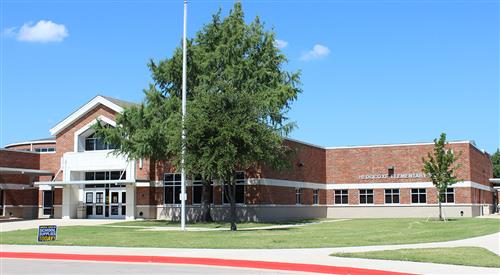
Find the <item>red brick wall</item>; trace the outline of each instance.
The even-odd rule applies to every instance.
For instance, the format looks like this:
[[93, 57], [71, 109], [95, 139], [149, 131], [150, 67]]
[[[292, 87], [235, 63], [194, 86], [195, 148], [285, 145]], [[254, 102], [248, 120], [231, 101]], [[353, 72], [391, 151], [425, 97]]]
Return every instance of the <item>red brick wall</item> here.
[[470, 180], [487, 186], [493, 186], [489, 181], [490, 178], [493, 178], [493, 169], [491, 160], [489, 155], [480, 151], [472, 145], [469, 145], [470, 165]]
[[4, 199], [5, 205], [11, 205], [15, 206], [22, 205], [38, 205], [38, 189], [5, 189], [4, 192]]
[[259, 174], [258, 170], [256, 177], [288, 180], [321, 183], [326, 183], [325, 162], [326, 153], [325, 149], [320, 148], [292, 141], [286, 140], [285, 144], [296, 150], [296, 152], [290, 161], [292, 166], [291, 170], [278, 171], [274, 171], [268, 167], [262, 166]]
[[[116, 112], [109, 108], [103, 105], [99, 105], [79, 119], [67, 127], [61, 132], [56, 136], [56, 142], [57, 146], [53, 161], [49, 161], [42, 163], [41, 167], [44, 169], [49, 170], [55, 173], [59, 170], [60, 166], [60, 160], [63, 154], [67, 152], [74, 152], [74, 136], [75, 132], [91, 122], [101, 115], [113, 120], [115, 120]], [[60, 173], [56, 180], [62, 180], [62, 173]]]
[[[367, 147], [328, 149], [326, 153], [326, 181], [329, 183], [362, 183], [383, 182], [425, 182], [430, 180], [427, 178], [419, 178], [397, 179], [392, 178], [372, 179], [359, 179], [359, 175], [388, 174], [388, 167], [394, 166], [394, 174], [417, 173], [421, 173], [423, 168], [422, 157], [427, 157], [427, 153], [432, 151], [434, 145], [402, 145], [401, 146]], [[467, 143], [450, 144], [455, 153], [462, 152], [459, 161], [462, 165], [457, 172], [457, 176], [463, 180], [471, 180], [470, 157], [471, 150], [478, 151], [474, 149], [470, 149], [471, 145]], [[474, 164], [480, 168], [473, 168], [482, 172], [483, 168], [488, 171], [488, 160], [482, 156], [481, 159]], [[474, 156], [473, 162], [477, 160], [480, 156]], [[484, 178], [478, 179], [480, 183], [484, 182]]]
[[9, 150], [0, 149], [0, 167], [22, 168], [29, 169], [39, 169], [40, 163], [40, 154], [28, 152], [15, 151]]

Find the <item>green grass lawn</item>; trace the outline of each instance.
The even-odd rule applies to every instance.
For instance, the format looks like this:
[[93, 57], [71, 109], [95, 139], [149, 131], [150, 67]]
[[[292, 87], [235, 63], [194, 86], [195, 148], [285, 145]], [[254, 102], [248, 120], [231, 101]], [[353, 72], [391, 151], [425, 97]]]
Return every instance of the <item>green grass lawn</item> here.
[[[235, 232], [225, 231], [191, 232], [167, 231], [146, 231], [134, 227], [78, 226], [59, 227], [58, 232], [58, 240], [49, 244], [58, 245], [112, 246], [133, 247], [159, 247], [182, 248], [300, 248], [353, 246], [418, 243], [454, 240], [494, 233], [500, 231], [500, 220], [492, 219], [471, 219], [464, 218], [446, 222], [430, 221], [423, 219], [360, 219], [331, 222], [327, 222], [300, 227], [268, 230], [240, 231]], [[37, 244], [36, 239], [37, 229], [1, 233], [0, 244]]]
[[[109, 224], [111, 226], [132, 226], [155, 227], [180, 227], [180, 222], [176, 221], [156, 220], [138, 220], [134, 221], [125, 221]], [[268, 223], [246, 222], [237, 224], [238, 228], [244, 229], [245, 228], [263, 227], [268, 226], [279, 225], [296, 224], [317, 222], [321, 219], [304, 219], [302, 220], [297, 220], [280, 222]], [[230, 228], [230, 223], [226, 222], [212, 222], [208, 223], [190, 223], [186, 224], [187, 227], [206, 228]]]
[[342, 257], [357, 258], [377, 259], [392, 260], [435, 263], [473, 266], [488, 267], [500, 267], [500, 257], [486, 249], [477, 247], [457, 247], [455, 248], [437, 248], [415, 249], [409, 249], [391, 250], [351, 253], [335, 253], [330, 256]]

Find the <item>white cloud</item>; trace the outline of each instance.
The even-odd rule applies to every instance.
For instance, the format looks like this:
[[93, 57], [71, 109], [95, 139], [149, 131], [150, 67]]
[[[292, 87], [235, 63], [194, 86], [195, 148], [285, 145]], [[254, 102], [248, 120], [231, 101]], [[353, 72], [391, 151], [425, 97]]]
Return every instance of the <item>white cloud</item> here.
[[320, 44], [316, 44], [311, 50], [307, 52], [302, 54], [301, 59], [301, 60], [306, 61], [308, 61], [316, 59], [320, 59], [325, 57], [329, 55], [330, 51], [330, 49], [329, 48], [325, 46]]
[[15, 34], [17, 41], [34, 42], [39, 42], [43, 43], [50, 42], [60, 42], [64, 40], [68, 35], [68, 31], [66, 27], [62, 24], [58, 24], [51, 21], [40, 20], [35, 25], [31, 22], [25, 23], [16, 34], [16, 28], [12, 28], [8, 29], [10, 34]]
[[288, 46], [288, 42], [284, 40], [276, 39], [275, 42], [275, 46], [280, 49], [282, 49]]

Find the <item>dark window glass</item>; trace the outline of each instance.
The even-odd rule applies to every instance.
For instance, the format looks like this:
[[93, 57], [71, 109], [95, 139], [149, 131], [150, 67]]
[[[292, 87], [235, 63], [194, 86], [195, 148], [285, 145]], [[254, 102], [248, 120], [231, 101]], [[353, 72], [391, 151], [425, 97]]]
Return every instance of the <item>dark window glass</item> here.
[[385, 189], [385, 203], [388, 204], [395, 203], [399, 203], [399, 189]]
[[348, 190], [335, 190], [334, 193], [334, 198], [335, 204], [348, 204]]
[[95, 180], [105, 180], [106, 174], [106, 172], [96, 172], [95, 175]]
[[114, 205], [112, 206], [111, 207], [111, 215], [119, 215], [119, 207]]
[[85, 172], [85, 179], [86, 181], [95, 180], [95, 173], [93, 172]]
[[86, 192], [86, 203], [93, 203], [93, 194], [92, 192], [88, 192], [87, 194]]
[[372, 204], [373, 202], [373, 189], [363, 189], [359, 191], [360, 193], [360, 204]]
[[121, 207], [121, 215], [126, 215], [126, 207], [127, 206], [123, 205]]
[[314, 190], [313, 191], [313, 204], [315, 205], [319, 204], [319, 191], [320, 190], [316, 189]]
[[95, 207], [96, 211], [96, 215], [103, 215], [103, 206], [99, 206], [101, 205]]
[[96, 195], [96, 203], [103, 203], [103, 193], [101, 192], [97, 192]]
[[95, 139], [91, 138], [87, 138], [85, 141], [85, 150], [87, 151], [91, 151], [95, 150]]
[[121, 195], [122, 199], [121, 197], [122, 200], [121, 203], [126, 203], [126, 192], [122, 192]]
[[174, 187], [172, 186], [166, 186], [165, 189], [165, 203], [168, 204], [173, 204], [173, 191]]
[[86, 206], [86, 215], [93, 215], [93, 206]]
[[424, 188], [420, 188], [418, 189], [411, 189], [411, 193], [412, 203], [426, 203], [426, 189]]
[[193, 204], [200, 204], [202, 199], [202, 190], [203, 186], [200, 184], [195, 184], [197, 185], [193, 185]]
[[174, 180], [174, 174], [168, 173], [164, 175], [164, 181], [168, 181], [170, 182]]
[[[244, 192], [244, 185], [235, 185], [235, 203], [239, 204], [243, 204], [245, 195]], [[228, 194], [225, 193], [230, 191], [227, 185], [224, 185], [223, 192], [223, 202], [224, 204], [228, 204], [229, 203], [229, 199]]]

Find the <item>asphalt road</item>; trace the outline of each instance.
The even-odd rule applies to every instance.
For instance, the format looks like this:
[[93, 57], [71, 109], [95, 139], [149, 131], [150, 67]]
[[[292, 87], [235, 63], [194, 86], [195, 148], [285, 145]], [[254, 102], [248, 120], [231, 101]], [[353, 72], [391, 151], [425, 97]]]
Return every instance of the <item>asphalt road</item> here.
[[143, 274], [152, 275], [159, 274], [163, 275], [168, 274], [197, 275], [205, 274], [228, 275], [238, 274], [245, 275], [256, 274], [269, 275], [273, 274], [277, 275], [292, 274], [303, 275], [312, 273], [277, 271], [252, 269], [217, 267], [190, 265], [160, 264], [136, 263], [124, 263], [76, 261], [42, 260], [12, 259], [1, 258], [0, 261], [0, 275], [23, 275], [27, 274], [48, 275], [70, 274], [74, 275], [85, 274], [117, 274], [122, 275]]

